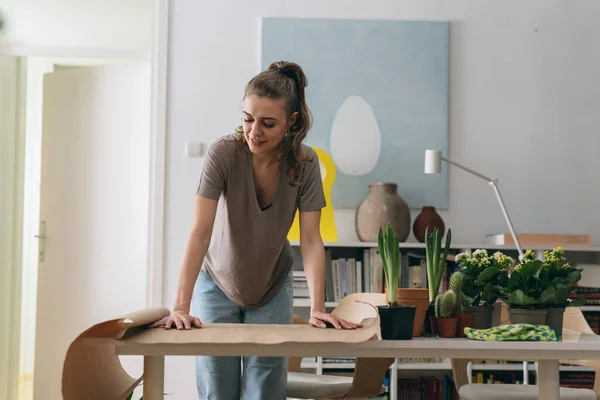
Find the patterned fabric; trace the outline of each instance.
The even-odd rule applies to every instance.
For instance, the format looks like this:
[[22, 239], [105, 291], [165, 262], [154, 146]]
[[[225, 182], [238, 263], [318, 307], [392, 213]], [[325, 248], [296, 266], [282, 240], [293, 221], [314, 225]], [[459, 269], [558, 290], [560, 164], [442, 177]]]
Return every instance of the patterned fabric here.
[[464, 331], [468, 339], [483, 341], [557, 341], [558, 339], [554, 330], [545, 325], [529, 324], [510, 324], [508, 325], [503, 325], [486, 329], [477, 329], [466, 327]]

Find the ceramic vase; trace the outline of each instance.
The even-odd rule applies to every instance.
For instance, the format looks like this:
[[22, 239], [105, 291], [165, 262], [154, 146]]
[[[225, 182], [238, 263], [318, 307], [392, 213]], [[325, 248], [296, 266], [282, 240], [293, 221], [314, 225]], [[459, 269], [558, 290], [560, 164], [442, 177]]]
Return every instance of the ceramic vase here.
[[419, 242], [424, 243], [425, 241], [425, 232], [427, 227], [429, 227], [431, 233], [434, 227], [438, 227], [442, 235], [442, 237], [445, 232], [445, 225], [443, 220], [437, 212], [434, 207], [430, 206], [424, 206], [419, 214], [416, 218], [413, 224], [413, 233], [415, 237]]
[[364, 242], [376, 242], [379, 228], [384, 227], [389, 222], [398, 236], [399, 242], [405, 242], [409, 235], [411, 219], [408, 205], [397, 193], [397, 184], [381, 182], [369, 184], [369, 192], [356, 209], [355, 227], [358, 238]]

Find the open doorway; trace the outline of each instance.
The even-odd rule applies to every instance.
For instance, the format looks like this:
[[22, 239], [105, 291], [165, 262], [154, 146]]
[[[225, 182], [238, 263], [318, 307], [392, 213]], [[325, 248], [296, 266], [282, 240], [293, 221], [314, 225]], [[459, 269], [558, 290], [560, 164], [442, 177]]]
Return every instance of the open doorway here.
[[[130, 109], [132, 115], [150, 115], [143, 119], [147, 135], [118, 147], [121, 160], [138, 160], [120, 167], [122, 171], [131, 170], [131, 164], [135, 164], [144, 184], [135, 186], [140, 198], [130, 210], [144, 230], [136, 233], [136, 260], [130, 263], [141, 267], [134, 273], [136, 289], [115, 286], [116, 293], [91, 293], [102, 299], [108, 299], [116, 303], [128, 295], [144, 306], [161, 306], [162, 278], [162, 239], [166, 98], [166, 81], [169, 0], [156, 0], [131, 6], [128, 12], [151, 17], [153, 30], [144, 40], [140, 41], [142, 29], [132, 30], [128, 20], [118, 20], [122, 9], [108, 5], [107, 10], [99, 19], [94, 12], [100, 6], [79, 7], [73, 12], [66, 3], [56, 6], [63, 11], [50, 15], [51, 19], [64, 18], [65, 32], [72, 28], [72, 20], [109, 21], [113, 18], [122, 29], [113, 30], [113, 35], [96, 35], [91, 28], [80, 39], [74, 40], [79, 31], [67, 36], [53, 35], [42, 38], [22, 20], [20, 33], [31, 33], [27, 38], [37, 38], [39, 43], [0, 41], [0, 56], [15, 78], [10, 97], [1, 89], [0, 96], [11, 107], [1, 107], [0, 111], [10, 114], [11, 126], [5, 126], [8, 119], [0, 118], [0, 182], [2, 189], [0, 204], [3, 225], [0, 234], [0, 326], [0, 398], [25, 400], [62, 398], [59, 394], [61, 366], [55, 367], [58, 375], [48, 376], [31, 398], [31, 386], [36, 374], [35, 348], [31, 345], [40, 331], [57, 336], [56, 332], [39, 324], [40, 272], [56, 271], [61, 280], [74, 276], [46, 263], [38, 263], [43, 241], [49, 258], [54, 257], [60, 240], [64, 235], [55, 231], [45, 237], [40, 225], [43, 150], [44, 106], [43, 84], [52, 84], [55, 98], [66, 104], [70, 97], [57, 95], [71, 90], [71, 97], [80, 96], [79, 86], [90, 87], [84, 83], [116, 75], [110, 67], [123, 64], [123, 70], [144, 64], [144, 95], [143, 108]], [[88, 154], [97, 154], [92, 143], [78, 148], [74, 141], [68, 141], [58, 146], [81, 156], [84, 163]], [[81, 102], [74, 101], [59, 118], [54, 118], [54, 132], [70, 127], [59, 125], [60, 120], [71, 121], [70, 114], [82, 115], [83, 111], [75, 111]], [[102, 245], [81, 252], [89, 255], [81, 259], [101, 259], [92, 252], [99, 248], [114, 249], [117, 245], [101, 239]], [[103, 316], [95, 309], [105, 306], [100, 302], [88, 302], [86, 312], [95, 322]], [[58, 314], [57, 318], [43, 323], [51, 326], [63, 324], [74, 316]], [[31, 11], [14, 2], [11, 9], [18, 18], [27, 15]], [[107, 286], [116, 275], [109, 273], [90, 277]], [[70, 221], [62, 216], [50, 224], [47, 229], [68, 226]], [[107, 196], [108, 202], [118, 197], [120, 192], [109, 181], [105, 186], [114, 196]], [[64, 165], [58, 176], [68, 176], [67, 161], [59, 159], [52, 164]], [[76, 290], [65, 286], [64, 292], [77, 304]], [[90, 229], [94, 232], [102, 231], [102, 221], [99, 217]], [[139, 74], [133, 74], [131, 80], [122, 80], [120, 86], [126, 88]], [[138, 369], [125, 361], [127, 371], [137, 374]], [[62, 188], [69, 188], [70, 178], [61, 181]], [[60, 109], [52, 109], [47, 114], [58, 115]], [[124, 277], [123, 282], [134, 280], [130, 274]], [[125, 174], [113, 174], [118, 182]], [[73, 241], [75, 249], [83, 249], [82, 245]], [[124, 92], [123, 96], [112, 94], [120, 100], [129, 94]], [[70, 207], [77, 211], [80, 207], [74, 202]], [[126, 45], [113, 41], [125, 38]], [[133, 204], [122, 197], [120, 203]], [[70, 84], [75, 78], [81, 84]], [[125, 192], [132, 185], [123, 185]], [[5, 68], [0, 68], [0, 80]], [[119, 164], [107, 162], [108, 167]], [[19, 25], [11, 19], [11, 26]], [[103, 121], [91, 125], [102, 126]], [[143, 154], [144, 159], [132, 154]], [[80, 189], [75, 194], [87, 192]]]
[[[34, 399], [34, 381], [36, 345], [36, 335], [39, 348], [40, 342], [40, 329], [45, 329], [37, 325], [36, 321], [46, 321], [44, 317], [38, 315], [38, 290], [45, 288], [49, 290], [48, 297], [41, 303], [42, 307], [55, 301], [60, 287], [49, 288], [48, 282], [38, 282], [38, 267], [43, 266], [45, 249], [45, 221], [40, 221], [42, 172], [43, 134], [55, 134], [48, 125], [48, 121], [44, 122], [44, 110], [54, 112], [58, 109], [44, 105], [44, 101], [59, 101], [60, 97], [44, 94], [44, 77], [57, 72], [64, 76], [66, 71], [77, 68], [86, 68], [133, 62], [137, 60], [82, 58], [56, 57], [26, 57], [23, 61], [26, 75], [25, 118], [24, 199], [21, 283], [21, 310], [19, 358], [19, 400]], [[146, 110], [140, 110], [140, 114], [150, 115], [150, 102], [139, 102], [145, 105]], [[149, 90], [151, 83], [148, 73], [145, 84]], [[149, 149], [149, 141], [138, 145]], [[147, 214], [143, 207], [144, 201], [140, 201], [139, 206]], [[66, 90], [70, 86], [65, 83], [61, 90]], [[148, 180], [142, 173], [138, 178]], [[63, 282], [69, 282], [68, 277], [64, 277]], [[43, 387], [44, 383], [38, 383], [38, 388]], [[62, 129], [72, 125], [61, 125]], [[150, 130], [149, 123], [145, 129]], [[76, 75], [71, 79], [79, 79]], [[72, 150], [77, 150], [74, 144]], [[72, 284], [78, 284], [73, 279]], [[83, 98], [77, 102], [87, 100]], [[140, 190], [147, 191], [147, 187]]]

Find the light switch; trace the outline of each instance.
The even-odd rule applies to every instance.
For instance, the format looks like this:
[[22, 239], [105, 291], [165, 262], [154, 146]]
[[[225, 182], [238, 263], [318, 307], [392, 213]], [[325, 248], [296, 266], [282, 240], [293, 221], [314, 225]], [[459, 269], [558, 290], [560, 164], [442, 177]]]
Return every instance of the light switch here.
[[191, 141], [185, 144], [185, 153], [186, 157], [200, 157], [202, 154], [203, 150], [203, 146], [201, 142], [197, 142]]

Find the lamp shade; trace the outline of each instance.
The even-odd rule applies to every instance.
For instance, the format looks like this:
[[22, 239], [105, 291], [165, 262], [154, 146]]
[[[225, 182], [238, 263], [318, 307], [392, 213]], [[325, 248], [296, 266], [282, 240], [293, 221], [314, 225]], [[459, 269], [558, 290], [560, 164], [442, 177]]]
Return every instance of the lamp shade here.
[[442, 159], [440, 150], [436, 150], [426, 149], [425, 152], [425, 166], [424, 170], [425, 174], [436, 174], [441, 173], [441, 163]]

